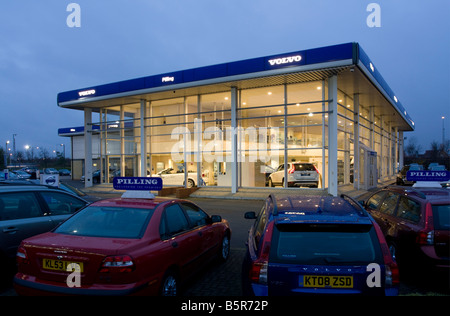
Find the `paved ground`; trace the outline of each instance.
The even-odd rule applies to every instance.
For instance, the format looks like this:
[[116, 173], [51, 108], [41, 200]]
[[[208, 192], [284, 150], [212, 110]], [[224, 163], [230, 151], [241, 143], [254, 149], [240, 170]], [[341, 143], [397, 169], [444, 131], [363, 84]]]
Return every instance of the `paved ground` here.
[[[182, 291], [182, 296], [239, 296], [242, 294], [241, 287], [241, 266], [245, 253], [245, 243], [247, 236], [248, 230], [253, 221], [245, 220], [243, 216], [245, 212], [250, 211], [258, 212], [262, 205], [261, 190], [243, 190], [239, 197], [234, 198], [230, 195], [220, 198], [210, 198], [194, 197], [189, 199], [196, 203], [211, 215], [220, 215], [229, 221], [232, 230], [231, 251], [228, 261], [222, 264], [216, 263], [188, 283]], [[438, 285], [434, 281], [424, 278], [419, 279], [410, 276], [408, 277], [403, 277], [400, 289], [400, 293], [404, 295], [450, 295], [448, 283], [444, 278], [442, 285]], [[110, 197], [117, 195], [107, 186], [97, 186], [90, 190], [86, 190], [89, 194], [86, 198], [93, 201], [98, 199]], [[354, 190], [350, 186], [342, 189], [350, 195], [359, 200], [367, 198], [370, 192], [359, 190]], [[9, 285], [5, 285], [0, 291], [0, 296], [16, 295]], [[74, 181], [62, 180], [70, 185], [84, 190], [83, 185], [78, 181]], [[264, 191], [264, 196], [268, 195], [268, 191]]]

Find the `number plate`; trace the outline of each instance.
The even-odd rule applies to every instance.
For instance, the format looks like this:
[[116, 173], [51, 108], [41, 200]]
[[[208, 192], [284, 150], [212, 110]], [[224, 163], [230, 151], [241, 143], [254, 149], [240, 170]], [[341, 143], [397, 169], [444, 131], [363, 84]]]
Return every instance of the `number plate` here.
[[72, 263], [76, 264], [80, 267], [80, 271], [82, 274], [83, 270], [83, 263], [81, 262], [77, 262], [65, 261], [49, 259], [43, 259], [43, 269], [50, 270], [61, 271], [70, 272], [74, 271], [67, 271], [67, 267]]
[[311, 287], [332, 288], [353, 288], [353, 276], [332, 276], [310, 275], [305, 275], [300, 277], [300, 286], [305, 287]]

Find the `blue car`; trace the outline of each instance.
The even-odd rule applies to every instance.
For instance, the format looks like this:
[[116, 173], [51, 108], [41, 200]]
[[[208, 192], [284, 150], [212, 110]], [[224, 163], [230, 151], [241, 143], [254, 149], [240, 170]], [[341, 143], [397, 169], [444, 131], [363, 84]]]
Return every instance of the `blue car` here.
[[364, 210], [360, 204], [347, 196], [334, 197], [328, 196], [301, 196], [277, 197], [271, 194], [266, 200], [259, 214], [252, 212], [245, 213], [245, 219], [256, 219], [249, 232], [246, 255], [242, 267], [242, 280], [243, 294], [260, 296], [275, 295], [370, 295], [391, 296], [398, 295], [399, 275], [398, 268], [389, 251], [387, 244], [379, 227], [370, 215]]

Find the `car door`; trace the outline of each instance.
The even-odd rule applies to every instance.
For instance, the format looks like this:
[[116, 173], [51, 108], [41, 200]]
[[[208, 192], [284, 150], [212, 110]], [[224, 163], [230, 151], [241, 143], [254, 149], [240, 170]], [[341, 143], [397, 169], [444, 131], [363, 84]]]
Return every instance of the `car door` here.
[[396, 192], [388, 192], [385, 197], [378, 210], [378, 220], [377, 222], [380, 226], [385, 236], [396, 236], [396, 228], [397, 218], [395, 217], [397, 205], [398, 204], [399, 196]]
[[276, 172], [271, 175], [272, 178], [272, 182], [277, 184], [281, 184], [284, 177], [284, 164], [282, 164], [277, 168]]
[[189, 275], [196, 271], [196, 261], [200, 254], [201, 244], [200, 237], [196, 231], [191, 229], [187, 218], [184, 212], [178, 203], [167, 205], [165, 208], [161, 218], [160, 229], [160, 233], [162, 241], [162, 252], [167, 254], [167, 261], [178, 266], [182, 275]]
[[421, 222], [422, 213], [421, 210], [421, 204], [418, 202], [406, 197], [402, 196], [399, 201], [397, 213], [396, 214], [398, 219], [396, 227], [397, 232], [397, 236], [396, 240], [399, 251], [401, 251], [404, 253], [413, 253], [414, 248], [416, 244], [417, 232], [422, 229]]
[[7, 256], [13, 258], [21, 241], [35, 235], [50, 231], [53, 227], [53, 223], [51, 218], [45, 214], [41, 208], [39, 201], [35, 192], [12, 192], [10, 193], [4, 193], [0, 194], [0, 251], [4, 252]]
[[221, 238], [220, 234], [215, 232], [215, 226], [208, 222], [209, 216], [202, 210], [197, 206], [191, 203], [184, 202], [180, 204], [188, 217], [190, 224], [191, 229], [195, 231], [200, 238], [201, 247], [199, 255], [199, 260], [202, 263], [206, 261], [215, 254], [214, 250], [219, 244]]
[[89, 203], [72, 195], [61, 192], [51, 191], [40, 191], [39, 195], [44, 205], [45, 212], [49, 215], [52, 220], [55, 227], [72, 215], [74, 213]]

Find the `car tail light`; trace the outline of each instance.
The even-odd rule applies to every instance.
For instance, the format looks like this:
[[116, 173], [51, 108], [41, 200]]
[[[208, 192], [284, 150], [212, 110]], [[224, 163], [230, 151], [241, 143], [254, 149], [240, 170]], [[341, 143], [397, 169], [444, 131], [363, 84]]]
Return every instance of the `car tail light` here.
[[426, 203], [425, 220], [425, 228], [420, 231], [419, 232], [416, 240], [417, 244], [422, 245], [433, 245], [434, 243], [434, 229], [433, 220], [432, 207], [430, 203]]
[[320, 173], [316, 166], [314, 165], [313, 165], [315, 169], [315, 170], [319, 175]]
[[267, 284], [268, 276], [268, 262], [271, 244], [272, 235], [274, 222], [270, 222], [267, 227], [264, 236], [262, 243], [260, 255], [258, 259], [253, 262], [250, 269], [249, 276], [251, 282], [256, 283], [263, 284]]
[[400, 282], [399, 271], [397, 263], [393, 259], [386, 241], [384, 236], [380, 228], [376, 222], [374, 225], [378, 239], [380, 243], [383, 259], [385, 266], [385, 286], [398, 286]]
[[134, 269], [134, 263], [131, 257], [127, 255], [121, 255], [117, 256], [109, 256], [105, 258], [102, 264], [100, 271], [102, 273], [121, 273], [132, 272]]
[[295, 166], [292, 164], [290, 169], [288, 171], [289, 174], [293, 174], [295, 171]]
[[16, 259], [18, 264], [29, 264], [29, 260], [27, 254], [27, 253], [24, 247], [20, 246], [17, 251], [16, 255]]

